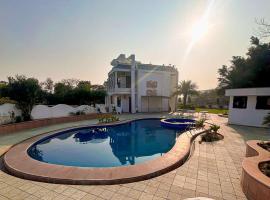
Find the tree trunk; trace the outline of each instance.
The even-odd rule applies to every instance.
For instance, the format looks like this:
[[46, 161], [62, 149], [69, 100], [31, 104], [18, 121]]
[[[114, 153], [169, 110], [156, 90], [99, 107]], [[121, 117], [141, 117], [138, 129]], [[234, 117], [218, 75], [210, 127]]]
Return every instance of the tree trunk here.
[[184, 94], [183, 99], [183, 106], [185, 109], [186, 105], [187, 99], [187, 94]]

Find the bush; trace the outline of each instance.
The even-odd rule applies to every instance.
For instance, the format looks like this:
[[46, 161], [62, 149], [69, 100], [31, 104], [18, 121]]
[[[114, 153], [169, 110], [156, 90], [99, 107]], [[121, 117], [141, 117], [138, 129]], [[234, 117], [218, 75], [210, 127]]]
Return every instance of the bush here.
[[179, 104], [178, 107], [178, 109], [186, 109], [195, 110], [195, 106], [191, 104], [189, 104], [185, 106], [183, 104]]
[[99, 120], [99, 123], [109, 123], [119, 121], [119, 118], [113, 115], [105, 115], [101, 116], [98, 120]]
[[87, 114], [83, 111], [78, 111], [74, 112], [70, 112], [70, 115], [74, 116], [79, 115], [83, 115]]
[[0, 105], [7, 103], [14, 104], [16, 104], [16, 101], [12, 100], [8, 97], [3, 97], [1, 98], [0, 99]]
[[270, 152], [270, 142], [267, 141], [267, 142], [262, 141], [258, 143], [259, 146], [266, 150]]
[[15, 123], [23, 122], [22, 121], [22, 117], [20, 116], [16, 116], [15, 119]]
[[228, 111], [225, 110], [221, 113], [224, 115], [228, 115]]
[[200, 128], [204, 128], [205, 125], [204, 124], [206, 120], [204, 119], [200, 119], [196, 121], [195, 124], [195, 128], [200, 129]]
[[270, 177], [270, 162], [268, 161], [269, 162], [264, 162], [259, 164], [259, 167], [262, 173], [269, 177]]
[[210, 126], [210, 131], [216, 133], [217, 133], [217, 132], [220, 128], [221, 127], [215, 124], [214, 124]]
[[214, 124], [210, 126], [210, 130], [206, 132], [206, 133], [201, 136], [201, 141], [206, 142], [211, 142], [215, 141], [220, 140], [224, 137], [223, 136], [217, 133], [220, 128], [221, 127], [215, 124]]
[[270, 113], [268, 113], [264, 118], [263, 125], [265, 125], [270, 127]]
[[201, 141], [206, 142], [211, 142], [215, 141], [220, 140], [220, 135], [218, 134], [216, 134], [210, 131], [207, 132], [201, 136]]

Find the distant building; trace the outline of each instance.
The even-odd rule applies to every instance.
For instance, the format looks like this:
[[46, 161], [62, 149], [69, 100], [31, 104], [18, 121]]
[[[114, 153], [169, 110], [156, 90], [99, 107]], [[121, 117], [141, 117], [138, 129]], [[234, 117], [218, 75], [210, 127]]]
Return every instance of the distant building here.
[[120, 54], [116, 59], [112, 60], [111, 64], [113, 67], [109, 73], [106, 85], [108, 95], [105, 102], [111, 112], [114, 106], [124, 112], [129, 112], [133, 113], [138, 112], [158, 112], [175, 110], [177, 97], [172, 94], [176, 91], [178, 80], [178, 70], [173, 66], [156, 65], [148, 64], [143, 64], [135, 60], [135, 55], [132, 55], [126, 58], [124, 54]]
[[9, 83], [5, 81], [0, 81], [0, 84], [5, 85], [7, 85]]
[[229, 111], [229, 116], [228, 123], [230, 124], [245, 125], [250, 126], [263, 127], [262, 123], [263, 123], [264, 118], [270, 111], [270, 88], [243, 88], [239, 89], [226, 89], [226, 96], [230, 96]]

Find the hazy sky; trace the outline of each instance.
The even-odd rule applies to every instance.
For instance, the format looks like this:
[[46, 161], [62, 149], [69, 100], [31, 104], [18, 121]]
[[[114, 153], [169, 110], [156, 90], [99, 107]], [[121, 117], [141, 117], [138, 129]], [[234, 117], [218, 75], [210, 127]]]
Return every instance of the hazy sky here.
[[66, 78], [74, 78], [89, 80], [93, 83], [102, 83], [106, 80], [107, 74], [111, 68], [110, 61], [121, 53], [136, 55], [136, 59], [145, 63], [160, 64], [172, 64], [178, 67], [180, 80], [189, 79], [197, 83], [200, 89], [207, 89], [217, 87], [217, 69], [224, 64], [228, 64], [233, 55], [244, 55], [249, 45], [250, 36], [256, 34], [255, 18], [264, 18], [270, 22], [270, 0], [193, 0], [90, 0], [0, 0], [0, 80], [6, 80], [6, 76], [12, 76], [16, 74], [22, 74], [35, 77], [42, 81], [49, 77], [56, 81]]

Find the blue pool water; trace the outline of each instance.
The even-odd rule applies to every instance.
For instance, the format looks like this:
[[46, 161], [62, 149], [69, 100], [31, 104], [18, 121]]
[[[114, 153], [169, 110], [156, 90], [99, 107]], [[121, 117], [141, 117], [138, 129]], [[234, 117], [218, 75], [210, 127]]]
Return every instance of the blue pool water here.
[[40, 140], [28, 149], [28, 154], [33, 158], [40, 161], [49, 163], [69, 166], [92, 167], [112, 167], [137, 164], [159, 157], [170, 150], [174, 146], [177, 136], [182, 132], [178, 130], [168, 129], [161, 126], [159, 119], [145, 119], [143, 120], [138, 120], [119, 125], [111, 126], [89, 127], [71, 129]]

